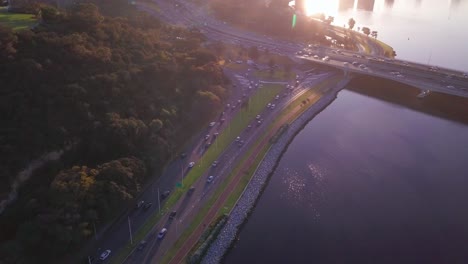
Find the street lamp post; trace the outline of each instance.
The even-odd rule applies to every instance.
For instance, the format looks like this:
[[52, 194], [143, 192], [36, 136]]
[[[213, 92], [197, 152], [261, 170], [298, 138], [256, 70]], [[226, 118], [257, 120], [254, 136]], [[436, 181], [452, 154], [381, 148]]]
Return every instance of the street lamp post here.
[[133, 240], [131, 228], [130, 218], [128, 215], [128, 219], [129, 233], [130, 239], [132, 246], [133, 244]]

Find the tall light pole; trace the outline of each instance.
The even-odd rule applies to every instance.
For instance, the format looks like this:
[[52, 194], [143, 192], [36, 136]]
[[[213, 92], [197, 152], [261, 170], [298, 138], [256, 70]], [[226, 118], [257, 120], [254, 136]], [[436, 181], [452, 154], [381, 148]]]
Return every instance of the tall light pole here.
[[95, 223], [93, 220], [93, 226], [94, 232], [95, 240], [97, 240], [97, 235]]
[[128, 215], [128, 220], [129, 232], [131, 244], [133, 244], [133, 240], [131, 228], [130, 218]]
[[160, 214], [161, 209], [160, 202], [160, 198], [159, 189], [158, 187], [157, 192], [158, 204], [158, 208]]

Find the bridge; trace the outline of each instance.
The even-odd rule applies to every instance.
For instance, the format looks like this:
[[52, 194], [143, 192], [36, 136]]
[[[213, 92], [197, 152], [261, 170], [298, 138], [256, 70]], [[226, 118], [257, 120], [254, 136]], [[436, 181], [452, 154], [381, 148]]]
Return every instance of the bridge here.
[[378, 77], [395, 81], [421, 89], [423, 96], [427, 95], [430, 91], [454, 95], [468, 98], [468, 74], [460, 71], [417, 63], [400, 60], [391, 59], [344, 50], [340, 50], [318, 46], [311, 46], [296, 53], [296, 58], [317, 64], [325, 65], [343, 70], [347, 74], [351, 73]]

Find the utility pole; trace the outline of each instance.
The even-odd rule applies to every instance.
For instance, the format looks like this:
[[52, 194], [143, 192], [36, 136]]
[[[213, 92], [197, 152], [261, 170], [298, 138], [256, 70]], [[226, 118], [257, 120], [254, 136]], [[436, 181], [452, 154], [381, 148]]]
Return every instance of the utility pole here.
[[99, 240], [97, 238], [97, 235], [95, 223], [93, 220], [93, 226], [94, 232], [95, 240]]
[[133, 244], [133, 240], [131, 228], [130, 218], [128, 215], [128, 220], [129, 232], [131, 244]]
[[158, 198], [157, 196], [158, 200], [158, 205], [159, 213], [161, 211], [160, 202], [159, 188], [158, 188], [157, 192]]

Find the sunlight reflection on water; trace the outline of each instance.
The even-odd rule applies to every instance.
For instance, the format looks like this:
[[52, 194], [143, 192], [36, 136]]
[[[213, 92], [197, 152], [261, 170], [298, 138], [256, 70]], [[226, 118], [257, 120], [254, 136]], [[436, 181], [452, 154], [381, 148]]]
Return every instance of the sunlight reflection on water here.
[[286, 187], [280, 197], [288, 202], [293, 208], [302, 209], [305, 207], [312, 211], [312, 214], [316, 220], [320, 215], [319, 209], [324, 200], [325, 170], [316, 164], [312, 163], [307, 166], [308, 170], [300, 172], [290, 168], [283, 168], [282, 181]]

